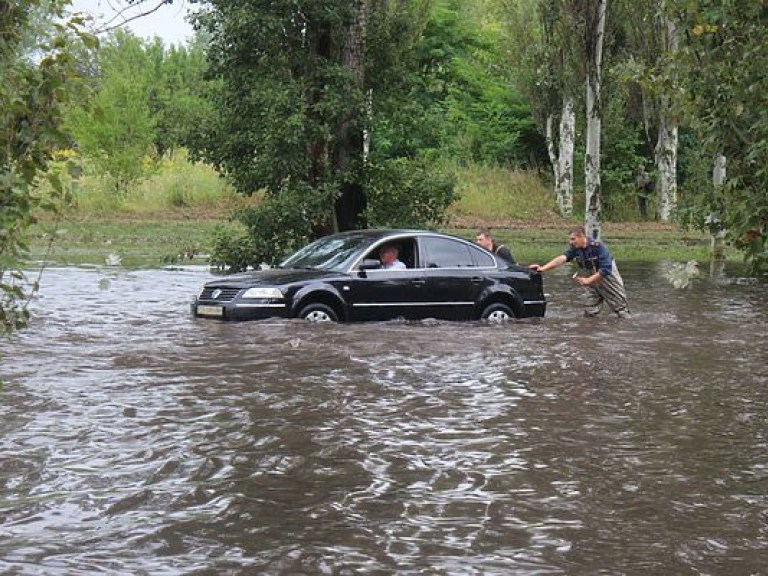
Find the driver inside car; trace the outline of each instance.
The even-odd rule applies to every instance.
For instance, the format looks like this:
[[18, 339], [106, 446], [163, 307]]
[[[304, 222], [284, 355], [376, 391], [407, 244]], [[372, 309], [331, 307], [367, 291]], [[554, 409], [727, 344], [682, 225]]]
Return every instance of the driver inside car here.
[[394, 245], [390, 244], [382, 247], [379, 252], [379, 261], [380, 259], [382, 269], [405, 269], [406, 265], [399, 259], [399, 249]]

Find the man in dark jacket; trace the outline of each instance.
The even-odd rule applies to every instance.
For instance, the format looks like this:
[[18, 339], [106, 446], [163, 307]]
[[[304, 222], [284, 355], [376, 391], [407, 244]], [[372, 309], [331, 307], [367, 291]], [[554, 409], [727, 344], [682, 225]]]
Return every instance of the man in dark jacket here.
[[615, 262], [607, 248], [602, 242], [587, 239], [584, 226], [575, 226], [569, 232], [569, 246], [565, 253], [551, 260], [544, 265], [532, 264], [528, 267], [542, 273], [574, 260], [578, 265], [582, 274], [574, 273], [574, 279], [587, 290], [587, 300], [585, 306], [585, 316], [596, 316], [600, 312], [603, 302], [607, 303], [613, 312], [622, 318], [628, 318], [630, 314], [624, 285]]
[[497, 255], [510, 263], [515, 264], [515, 260], [510, 251], [505, 245], [498, 245], [491, 235], [489, 230], [484, 228], [479, 230], [476, 237], [476, 243], [482, 246], [491, 252]]

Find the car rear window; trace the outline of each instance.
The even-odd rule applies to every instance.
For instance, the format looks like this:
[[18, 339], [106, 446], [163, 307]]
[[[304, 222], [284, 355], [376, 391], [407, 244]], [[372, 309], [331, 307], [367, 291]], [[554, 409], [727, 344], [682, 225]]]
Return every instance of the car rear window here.
[[422, 244], [425, 256], [425, 265], [429, 268], [445, 268], [474, 267], [475, 263], [470, 251], [471, 246], [464, 242], [448, 238], [427, 237], [422, 239]]
[[486, 251], [479, 248], [471, 247], [471, 251], [475, 261], [475, 265], [479, 267], [496, 267], [496, 260]]

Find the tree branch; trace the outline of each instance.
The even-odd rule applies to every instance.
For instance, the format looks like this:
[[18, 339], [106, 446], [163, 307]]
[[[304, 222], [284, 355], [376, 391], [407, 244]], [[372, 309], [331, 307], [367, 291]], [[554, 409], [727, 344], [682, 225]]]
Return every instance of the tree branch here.
[[156, 4], [144, 11], [127, 16], [124, 14], [129, 10], [139, 5], [148, 3], [149, 0], [138, 0], [138, 1], [127, 5], [116, 11], [115, 15], [101, 27], [94, 31], [95, 34], [102, 34], [107, 33], [122, 27], [131, 22], [154, 13], [164, 5], [170, 3], [166, 0], [155, 0]]

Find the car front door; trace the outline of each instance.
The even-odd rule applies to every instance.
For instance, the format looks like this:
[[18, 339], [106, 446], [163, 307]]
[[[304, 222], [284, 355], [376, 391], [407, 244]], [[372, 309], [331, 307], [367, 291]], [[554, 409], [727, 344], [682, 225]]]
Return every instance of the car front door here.
[[[407, 267], [401, 269], [361, 268], [353, 271], [346, 298], [350, 319], [359, 321], [378, 320], [387, 320], [399, 318], [416, 319], [423, 317], [423, 309], [427, 300], [426, 283], [423, 270], [414, 267], [415, 244], [412, 238], [399, 239], [400, 253]], [[365, 258], [368, 262], [376, 257], [376, 249]]]

